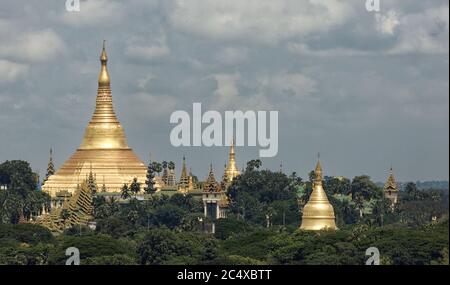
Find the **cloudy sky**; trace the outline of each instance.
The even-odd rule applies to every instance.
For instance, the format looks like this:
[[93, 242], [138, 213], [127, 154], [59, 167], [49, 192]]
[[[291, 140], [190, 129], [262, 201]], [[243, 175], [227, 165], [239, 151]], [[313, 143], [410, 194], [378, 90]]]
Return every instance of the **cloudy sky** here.
[[[200, 102], [207, 110], [279, 110], [279, 151], [276, 157], [263, 160], [263, 167], [278, 169], [281, 160], [286, 172], [296, 171], [303, 178], [315, 166], [316, 152], [320, 152], [325, 174], [349, 176], [367, 174], [379, 181], [385, 180], [390, 164], [394, 168], [399, 181], [415, 180], [448, 179], [449, 171], [449, 5], [447, 0], [381, 1], [381, 9], [378, 13], [366, 11], [365, 0], [340, 1], [336, 0], [130, 0], [125, 1], [95, 0], [81, 1], [81, 12], [67, 12], [63, 0], [22, 1], [0, 0], [0, 160], [23, 159], [31, 162], [33, 169], [45, 174], [49, 148], [53, 147], [57, 166], [61, 165], [80, 144], [85, 127], [94, 109], [102, 39], [106, 39], [115, 110], [128, 136], [128, 142], [143, 160], [147, 160], [149, 152], [155, 160], [173, 160], [179, 164], [184, 153], [194, 173], [201, 178], [206, 176], [209, 162], [213, 163], [220, 178], [228, 150], [224, 147], [172, 147], [169, 140], [171, 113], [176, 110], [192, 111], [192, 102]], [[241, 147], [236, 150], [239, 168], [248, 160], [258, 156], [259, 147]]]

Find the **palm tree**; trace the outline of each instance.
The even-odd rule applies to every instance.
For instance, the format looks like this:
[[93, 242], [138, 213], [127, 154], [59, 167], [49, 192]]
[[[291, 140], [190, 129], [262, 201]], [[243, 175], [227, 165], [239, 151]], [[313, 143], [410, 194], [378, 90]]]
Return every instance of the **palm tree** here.
[[124, 199], [129, 199], [131, 197], [129, 188], [128, 187], [126, 184], [124, 184], [121, 191], [121, 198]]
[[141, 186], [140, 188], [140, 184], [137, 179], [138, 178], [134, 178], [131, 184], [130, 185], [129, 189], [131, 193], [133, 193], [135, 197], [137, 197], [135, 196], [139, 193]]
[[154, 165], [153, 168], [156, 173], [158, 173], [158, 176], [160, 176], [160, 172], [161, 173], [163, 169], [161, 163], [155, 162], [154, 161]]
[[154, 167], [152, 163], [149, 163], [147, 170], [146, 177], [145, 185], [144, 189], [145, 193], [150, 194], [154, 194], [156, 190], [154, 186], [155, 183], [154, 178], [154, 171], [155, 171]]
[[359, 218], [362, 219], [363, 217], [364, 201], [364, 197], [363, 199], [362, 195], [356, 195], [354, 201], [356, 206], [359, 211]]

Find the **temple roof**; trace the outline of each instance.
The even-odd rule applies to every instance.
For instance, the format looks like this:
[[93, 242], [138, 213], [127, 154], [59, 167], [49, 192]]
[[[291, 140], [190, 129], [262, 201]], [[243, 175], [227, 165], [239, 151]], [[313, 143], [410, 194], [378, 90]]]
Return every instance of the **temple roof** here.
[[392, 166], [390, 169], [390, 173], [386, 182], [384, 186], [384, 190], [397, 191], [398, 191], [398, 187], [394, 176]]
[[212, 165], [211, 163], [208, 176], [203, 187], [203, 191], [206, 192], [220, 192], [221, 190], [220, 186], [217, 182], [214, 175]]
[[189, 182], [189, 177], [187, 173], [186, 162], [185, 156], [183, 156], [183, 160], [182, 165], [181, 174], [179, 182], [180, 187], [181, 186], [188, 186]]

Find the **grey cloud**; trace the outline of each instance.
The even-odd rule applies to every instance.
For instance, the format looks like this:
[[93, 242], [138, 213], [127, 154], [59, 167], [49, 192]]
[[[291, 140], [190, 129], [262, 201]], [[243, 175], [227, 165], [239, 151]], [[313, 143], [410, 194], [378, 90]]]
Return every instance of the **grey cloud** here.
[[[126, 131], [129, 143], [144, 160], [151, 151], [154, 158], [178, 161], [185, 154], [194, 173], [202, 177], [207, 174], [207, 167], [212, 160], [218, 175], [227, 155], [227, 148], [174, 148], [169, 144], [170, 114], [177, 109], [191, 112], [192, 102], [201, 102], [206, 109], [275, 109], [280, 111], [280, 145], [278, 157], [264, 160], [264, 166], [277, 169], [281, 159], [286, 171], [295, 171], [304, 177], [313, 166], [317, 151], [321, 151], [326, 174], [352, 176], [366, 173], [378, 180], [385, 180], [387, 168], [393, 163], [399, 180], [434, 179], [448, 179], [448, 104], [448, 8], [448, 0], [405, 1], [383, 1], [381, 16], [366, 12], [362, 1], [267, 1], [193, 1], [141, 0], [119, 1], [90, 0], [81, 2], [81, 12], [70, 14], [64, 10], [64, 1], [44, 1], [35, 2], [3, 1], [0, 19], [0, 159], [28, 159], [35, 169], [45, 170], [49, 148], [54, 147], [56, 164], [60, 166], [78, 145], [94, 108], [101, 42], [106, 38], [114, 104], [117, 114]], [[257, 148], [237, 148], [239, 167], [257, 155]], [[388, 17], [388, 11], [395, 11], [398, 23]]]
[[241, 1], [237, 0], [221, 1], [207, 1], [201, 0], [187, 1], [179, 0], [174, 2], [174, 7], [169, 15], [171, 23], [175, 28], [197, 34], [209, 38], [227, 40], [240, 39], [253, 40], [271, 43], [297, 36], [304, 36], [316, 32], [323, 32], [335, 25], [343, 23], [351, 12], [351, 5], [342, 1], [311, 1], [287, 0], [283, 1], [257, 0]]
[[60, 12], [56, 17], [56, 19], [63, 23], [73, 27], [98, 27], [105, 26], [109, 27], [112, 25], [119, 25], [125, 16], [126, 10], [126, 3], [122, 1], [100, 0], [80, 1], [80, 12]]
[[395, 54], [402, 53], [418, 52], [436, 54], [448, 54], [449, 50], [449, 7], [448, 4], [427, 9], [421, 13], [405, 15], [400, 21], [400, 26], [399, 41], [390, 52]]
[[28, 69], [27, 65], [17, 63], [6, 60], [1, 60], [0, 58], [0, 82], [11, 82], [22, 76], [27, 73]]
[[163, 35], [153, 39], [150, 43], [142, 42], [142, 39], [134, 38], [128, 41], [125, 51], [125, 55], [133, 59], [138, 60], [144, 60], [150, 61], [158, 58], [165, 57], [170, 54], [170, 50], [167, 45], [166, 38], [165, 34], [161, 34]]

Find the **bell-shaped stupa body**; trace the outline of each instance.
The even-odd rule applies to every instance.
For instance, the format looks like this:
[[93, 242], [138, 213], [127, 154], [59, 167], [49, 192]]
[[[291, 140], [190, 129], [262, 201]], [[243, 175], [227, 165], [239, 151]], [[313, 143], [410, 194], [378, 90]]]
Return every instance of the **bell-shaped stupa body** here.
[[53, 196], [58, 192], [62, 190], [66, 190], [73, 193], [80, 182], [84, 180], [91, 170], [97, 177], [104, 177], [105, 185], [108, 192], [120, 192], [123, 184], [129, 184], [135, 177], [143, 186], [146, 178], [146, 167], [128, 145], [126, 139], [124, 131], [116, 116], [113, 108], [110, 84], [110, 78], [107, 69], [107, 56], [104, 44], [100, 59], [101, 63], [101, 69], [98, 80], [98, 89], [95, 110], [91, 120], [86, 128], [83, 140], [80, 146], [76, 151], [61, 167], [55, 174], [50, 176], [43, 186], [42, 190]]
[[313, 184], [313, 190], [308, 201], [304, 207], [303, 211], [301, 229], [306, 230], [322, 230], [326, 229], [335, 230], [337, 229], [335, 222], [335, 218], [333, 206], [330, 203], [323, 188], [322, 181], [322, 171], [321, 166], [319, 160], [315, 170], [315, 178]]

